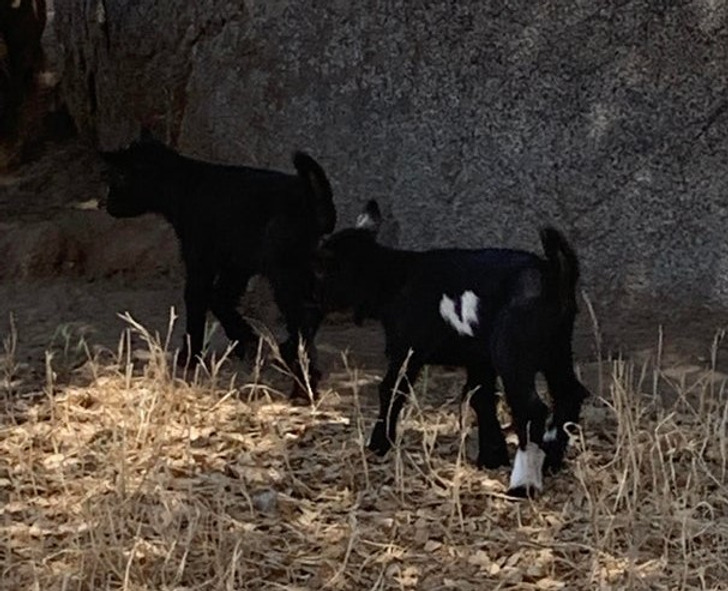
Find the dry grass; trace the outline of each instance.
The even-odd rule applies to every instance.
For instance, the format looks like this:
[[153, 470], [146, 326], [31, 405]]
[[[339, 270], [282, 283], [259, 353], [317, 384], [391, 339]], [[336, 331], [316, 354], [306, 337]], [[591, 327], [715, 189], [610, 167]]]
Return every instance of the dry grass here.
[[[293, 406], [271, 385], [277, 382], [257, 365], [245, 379], [229, 374], [230, 366], [220, 362], [188, 383], [176, 378], [165, 353], [169, 340], [149, 334], [132, 323], [115, 353], [93, 352], [67, 331], [56, 354], [48, 354], [45, 384], [22, 393], [13, 334], [7, 335], [0, 367], [0, 577], [3, 589], [75, 590], [310, 589], [725, 589], [728, 575], [727, 399], [724, 379], [709, 368], [691, 372], [654, 371], [619, 361], [607, 362], [603, 396], [589, 401], [565, 473], [546, 479], [546, 492], [536, 501], [515, 502], [504, 497], [507, 471], [482, 472], [472, 468], [473, 436], [458, 429], [458, 404], [442, 405], [442, 391], [456, 392], [459, 385], [446, 373], [431, 372], [416, 388], [417, 403], [408, 407], [401, 444], [384, 460], [369, 456], [364, 444], [375, 413], [375, 376], [349, 368], [330, 380], [331, 389], [313, 406]], [[144, 355], [133, 354], [137, 342], [146, 342]], [[61, 372], [69, 385], [59, 386]]]

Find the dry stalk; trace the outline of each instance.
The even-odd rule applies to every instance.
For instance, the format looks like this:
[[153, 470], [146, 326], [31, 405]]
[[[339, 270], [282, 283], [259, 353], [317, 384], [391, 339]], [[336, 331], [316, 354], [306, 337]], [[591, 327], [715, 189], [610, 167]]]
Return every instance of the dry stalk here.
[[3, 378], [2, 383], [2, 389], [10, 396], [15, 395], [15, 389], [19, 384], [18, 380], [19, 366], [17, 359], [17, 352], [18, 334], [14, 314], [9, 313], [9, 328], [8, 332], [3, 338], [3, 344], [2, 371]]
[[369, 474], [369, 467], [367, 445], [367, 440], [365, 432], [364, 421], [359, 394], [359, 382], [358, 369], [350, 367], [346, 353], [342, 352], [341, 356], [346, 373], [352, 386], [352, 392], [358, 448], [365, 483], [365, 490], [369, 491], [371, 486]]

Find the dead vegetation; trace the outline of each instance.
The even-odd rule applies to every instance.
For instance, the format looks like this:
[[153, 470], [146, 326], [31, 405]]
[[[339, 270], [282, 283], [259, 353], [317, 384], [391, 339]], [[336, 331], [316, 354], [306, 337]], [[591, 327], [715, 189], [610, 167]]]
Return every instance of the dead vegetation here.
[[277, 376], [256, 362], [249, 376], [234, 376], [223, 358], [187, 381], [180, 380], [168, 358], [169, 335], [151, 335], [131, 319], [117, 351], [93, 351], [80, 331], [59, 328], [56, 348], [47, 353], [45, 384], [23, 390], [23, 366], [15, 358], [15, 330], [6, 335], [0, 369], [0, 574], [4, 589], [80, 590], [305, 589], [724, 589], [728, 580], [728, 408], [725, 378], [709, 366], [695, 371], [654, 370], [617, 360], [604, 362], [602, 394], [587, 403], [582, 431], [575, 433], [568, 469], [546, 480], [546, 492], [534, 502], [506, 499], [507, 471], [482, 472], [471, 467], [471, 435], [459, 428], [459, 408], [455, 400], [461, 382], [445, 371], [430, 371], [415, 389], [415, 404], [408, 405], [399, 444], [385, 460], [372, 457], [364, 448], [375, 413], [375, 375], [349, 367], [329, 379], [329, 388], [314, 405], [292, 406], [275, 388]]

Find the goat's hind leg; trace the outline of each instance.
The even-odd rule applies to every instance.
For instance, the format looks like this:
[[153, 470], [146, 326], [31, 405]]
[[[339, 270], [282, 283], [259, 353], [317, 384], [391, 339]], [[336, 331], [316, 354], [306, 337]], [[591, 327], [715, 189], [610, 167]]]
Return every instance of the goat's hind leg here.
[[389, 363], [388, 370], [379, 387], [379, 397], [380, 405], [378, 418], [374, 426], [368, 445], [368, 449], [380, 456], [384, 456], [391, 448], [396, 439], [396, 434], [398, 418], [406, 400], [406, 395], [403, 390], [409, 388], [415, 381], [422, 367], [421, 363], [412, 357], [408, 360], [404, 357], [397, 357], [395, 361]]
[[252, 274], [236, 269], [224, 269], [219, 275], [214, 285], [211, 300], [211, 310], [220, 322], [228, 339], [236, 342], [234, 353], [240, 358], [244, 357], [247, 344], [254, 339], [255, 334], [250, 325], [242, 318], [237, 309], [240, 298]]
[[586, 388], [577, 378], [574, 372], [571, 350], [570, 346], [556, 349], [544, 374], [553, 402], [553, 414], [548, 430], [545, 435], [543, 447], [546, 453], [545, 468], [554, 472], [561, 469], [569, 438], [565, 428], [566, 423], [579, 423], [581, 409], [584, 399], [589, 396], [589, 392]]
[[497, 415], [497, 397], [495, 393], [495, 383], [496, 375], [494, 370], [486, 361], [476, 366], [467, 367], [467, 382], [463, 389], [463, 396], [470, 395], [469, 404], [476, 414], [478, 421], [478, 430], [479, 452], [477, 462], [479, 468], [493, 469], [510, 464], [506, 442]]

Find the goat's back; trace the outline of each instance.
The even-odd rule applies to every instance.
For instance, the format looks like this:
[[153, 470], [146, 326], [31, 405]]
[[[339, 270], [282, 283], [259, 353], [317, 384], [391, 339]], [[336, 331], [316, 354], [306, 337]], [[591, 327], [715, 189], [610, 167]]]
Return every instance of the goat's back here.
[[527, 251], [508, 249], [441, 249], [415, 253], [410, 259], [406, 290], [421, 294], [420, 297], [460, 293], [470, 290], [491, 301], [521, 295], [516, 291], [524, 276], [538, 276], [545, 271], [545, 261], [537, 255]]
[[311, 250], [316, 244], [321, 235], [315, 209], [311, 206], [310, 190], [307, 182], [298, 175], [250, 167], [216, 165], [185, 159], [182, 173], [184, 177], [171, 220], [183, 242], [193, 242], [204, 246], [205, 251], [223, 263], [251, 267], [256, 271], [262, 271], [261, 267], [287, 256], [293, 258]]
[[513, 315], [514, 309], [523, 312], [525, 317], [546, 318], [546, 324], [557, 327], [558, 306], [547, 286], [548, 266], [544, 259], [531, 252], [507, 249], [444, 249], [422, 252], [413, 252], [403, 260], [401, 271], [405, 276], [399, 288], [382, 311], [382, 318], [390, 343], [395, 349], [413, 349], [423, 351], [429, 363], [464, 365], [486, 354], [494, 330], [506, 315]]

